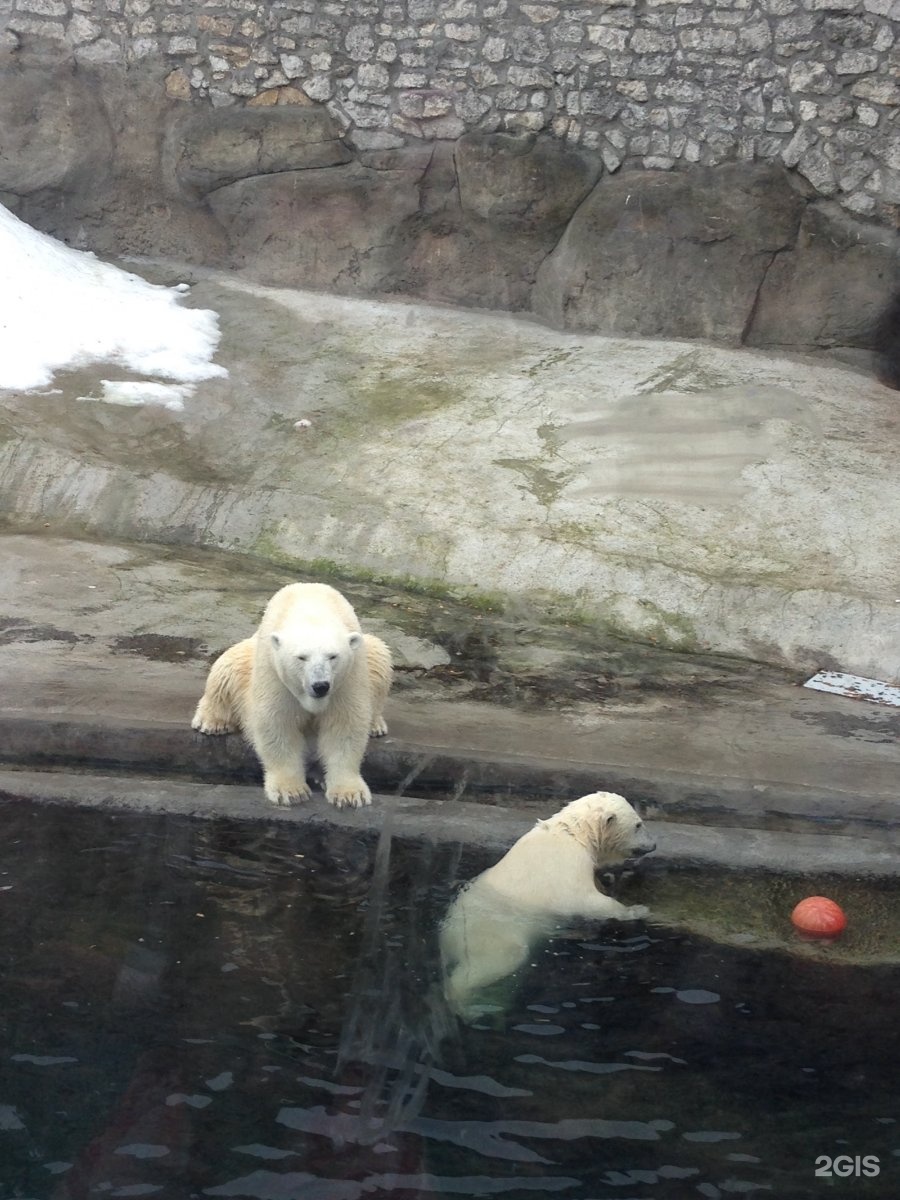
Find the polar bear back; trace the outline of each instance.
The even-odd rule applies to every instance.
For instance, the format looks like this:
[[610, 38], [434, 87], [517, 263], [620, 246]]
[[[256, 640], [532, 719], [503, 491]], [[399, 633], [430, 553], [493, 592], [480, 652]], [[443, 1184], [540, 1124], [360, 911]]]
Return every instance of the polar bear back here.
[[586, 898], [598, 895], [594, 880], [594, 864], [585, 847], [567, 834], [540, 824], [523, 836], [499, 862], [484, 872], [477, 882], [486, 896], [492, 896], [491, 904], [511, 904], [521, 910], [533, 910], [561, 915], [583, 912]]

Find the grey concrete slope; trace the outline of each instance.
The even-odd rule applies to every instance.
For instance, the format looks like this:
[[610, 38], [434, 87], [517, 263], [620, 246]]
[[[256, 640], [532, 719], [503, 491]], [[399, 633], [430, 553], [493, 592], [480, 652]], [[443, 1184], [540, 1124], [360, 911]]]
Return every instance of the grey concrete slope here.
[[889, 679], [900, 675], [900, 608], [895, 569], [895, 515], [900, 505], [894, 446], [899, 417], [894, 393], [845, 367], [692, 343], [627, 341], [554, 332], [526, 320], [401, 303], [376, 303], [254, 288], [225, 277], [198, 282], [191, 302], [220, 311], [224, 335], [220, 356], [231, 376], [202, 385], [182, 414], [152, 407], [126, 409], [99, 402], [99, 379], [121, 376], [113, 368], [71, 373], [44, 395], [0, 395], [0, 505], [14, 526], [221, 548], [285, 562], [326, 559], [346, 568], [514, 597], [534, 608], [588, 619], [627, 635], [693, 651], [712, 649], [807, 668], [829, 665]]

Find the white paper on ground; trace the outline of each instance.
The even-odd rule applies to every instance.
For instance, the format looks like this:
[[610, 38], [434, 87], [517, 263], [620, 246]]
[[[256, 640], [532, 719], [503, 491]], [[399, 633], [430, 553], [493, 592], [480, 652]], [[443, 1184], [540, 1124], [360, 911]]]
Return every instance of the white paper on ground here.
[[900, 707], [900, 687], [881, 681], [840, 672], [822, 671], [813, 676], [803, 686], [808, 688], [881, 704]]

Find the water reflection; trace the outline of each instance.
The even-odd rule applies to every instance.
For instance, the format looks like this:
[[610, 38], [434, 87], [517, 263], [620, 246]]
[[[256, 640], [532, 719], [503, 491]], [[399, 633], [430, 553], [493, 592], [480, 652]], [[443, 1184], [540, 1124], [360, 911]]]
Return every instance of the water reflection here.
[[[455, 874], [460, 850], [446, 854], [427, 844], [420, 848], [420, 859], [400, 921], [395, 920], [396, 908], [391, 905], [391, 864], [392, 832], [389, 818], [378, 840], [361, 942], [349, 1003], [338, 1046], [337, 1068], [342, 1074], [352, 1062], [371, 1068], [355, 1114], [346, 1118], [343, 1138], [359, 1142], [375, 1142], [386, 1132], [400, 1128], [421, 1110], [430, 1076], [439, 1056], [441, 1043], [450, 1035], [452, 1025], [436, 983], [433, 926], [427, 917], [427, 898], [434, 889], [434, 870], [441, 858], [440, 870]], [[281, 1113], [279, 1121], [290, 1124]]]
[[578, 1200], [651, 1195], [667, 1200], [765, 1190], [783, 1200], [809, 1196], [815, 1156], [842, 1153], [879, 1156], [882, 1177], [853, 1179], [853, 1197], [883, 1197], [900, 1145], [895, 1064], [900, 1046], [894, 1011], [900, 973], [896, 966], [861, 968], [710, 942], [656, 926], [603, 924], [555, 934], [534, 947], [501, 1011], [472, 1025], [456, 1021], [444, 1002], [438, 930], [461, 882], [488, 866], [478, 851], [406, 841], [389, 829], [379, 843], [302, 828], [129, 818], [6, 804], [0, 862], [5, 884], [0, 932], [0, 1152], [4, 1197], [79, 1200], [97, 1196], [157, 1195], [166, 1200], [211, 1196], [421, 1198], [462, 1195], [562, 1195]]

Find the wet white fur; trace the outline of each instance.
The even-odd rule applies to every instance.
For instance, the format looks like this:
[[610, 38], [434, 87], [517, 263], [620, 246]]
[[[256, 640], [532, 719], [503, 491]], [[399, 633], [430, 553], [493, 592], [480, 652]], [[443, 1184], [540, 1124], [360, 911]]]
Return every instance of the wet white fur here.
[[[392, 677], [390, 650], [379, 638], [363, 634], [351, 604], [329, 585], [300, 583], [284, 587], [270, 599], [255, 635], [231, 647], [214, 662], [191, 726], [210, 735], [241, 730], [251, 743], [263, 766], [265, 794], [274, 805], [287, 806], [311, 795], [305, 779], [307, 762], [315, 752], [324, 767], [326, 798], [337, 807], [356, 807], [371, 803], [371, 794], [360, 773], [368, 736], [383, 736], [388, 730], [382, 714]], [[311, 687], [316, 683], [329, 683], [328, 695], [316, 698]]]
[[442, 925], [440, 939], [446, 999], [456, 1014], [470, 1017], [478, 1012], [473, 1001], [480, 990], [514, 972], [526, 961], [535, 943], [568, 917], [631, 920], [648, 915], [645, 906], [625, 906], [597, 889], [593, 875], [596, 869], [654, 849], [638, 814], [622, 796], [601, 792], [579, 798], [523, 835], [498, 863], [475, 878], [455, 898]]

